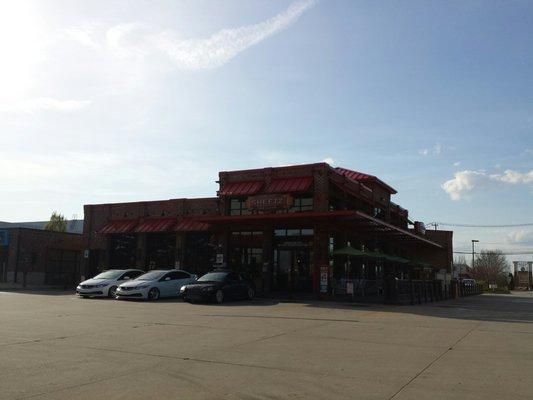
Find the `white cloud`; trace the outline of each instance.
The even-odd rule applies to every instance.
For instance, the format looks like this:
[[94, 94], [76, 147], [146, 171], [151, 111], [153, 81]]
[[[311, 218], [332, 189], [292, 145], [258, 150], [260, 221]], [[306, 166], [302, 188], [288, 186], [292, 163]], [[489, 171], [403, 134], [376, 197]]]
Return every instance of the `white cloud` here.
[[508, 233], [507, 237], [507, 241], [511, 244], [526, 244], [533, 243], [533, 230], [519, 229], [518, 230], [514, 230]]
[[454, 178], [444, 182], [441, 186], [444, 191], [450, 195], [451, 199], [456, 201], [461, 199], [466, 195], [472, 191], [486, 187], [504, 184], [510, 185], [523, 184], [527, 184], [533, 182], [533, 170], [528, 172], [520, 172], [511, 170], [507, 170], [502, 174], [488, 174], [483, 170], [476, 171], [465, 170], [454, 173]]
[[328, 164], [332, 165], [334, 164], [334, 160], [330, 157], [325, 157], [327, 158], [323, 159], [323, 163], [324, 162]]
[[437, 155], [441, 154], [442, 150], [442, 146], [440, 143], [436, 143], [433, 147], [429, 148], [420, 149], [418, 152], [418, 154], [425, 156], [433, 155]]
[[491, 175], [491, 178], [500, 180], [503, 182], [512, 184], [527, 183], [533, 182], [533, 170], [528, 172], [522, 173], [516, 171], [510, 170], [506, 170], [503, 175]]
[[30, 114], [41, 111], [62, 111], [66, 112], [79, 110], [91, 104], [91, 101], [87, 100], [66, 99], [64, 100], [48, 97], [40, 97], [4, 104], [0, 104], [0, 111], [6, 112], [25, 113]]
[[160, 54], [166, 57], [177, 67], [184, 70], [207, 70], [222, 66], [244, 50], [258, 43], [287, 28], [297, 21], [301, 15], [315, 4], [317, 0], [302, 0], [291, 4], [286, 10], [267, 20], [256, 24], [232, 28], [225, 28], [204, 39], [182, 39], [175, 31], [157, 31], [152, 27], [137, 23], [128, 23], [116, 25], [108, 29], [102, 35], [102, 28], [94, 24], [88, 24], [63, 30], [65, 35], [83, 45], [94, 49], [105, 48], [120, 58], [140, 58], [155, 54]]
[[459, 161], [455, 162], [453, 164], [454, 167], [457, 167], [461, 165], [461, 162]]

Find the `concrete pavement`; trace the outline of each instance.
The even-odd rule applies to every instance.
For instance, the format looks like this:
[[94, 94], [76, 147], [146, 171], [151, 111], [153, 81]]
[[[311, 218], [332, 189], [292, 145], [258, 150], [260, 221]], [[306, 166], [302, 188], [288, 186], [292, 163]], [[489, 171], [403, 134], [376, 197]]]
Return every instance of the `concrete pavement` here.
[[165, 300], [158, 302], [124, 302], [104, 299], [84, 300], [63, 292], [0, 292], [0, 399], [9, 399], [195, 399], [472, 399], [502, 398], [511, 399], [533, 399], [533, 295], [515, 292], [511, 295], [485, 295], [421, 306], [372, 306], [317, 302], [279, 303], [268, 300], [211, 305], [185, 304], [178, 300]]

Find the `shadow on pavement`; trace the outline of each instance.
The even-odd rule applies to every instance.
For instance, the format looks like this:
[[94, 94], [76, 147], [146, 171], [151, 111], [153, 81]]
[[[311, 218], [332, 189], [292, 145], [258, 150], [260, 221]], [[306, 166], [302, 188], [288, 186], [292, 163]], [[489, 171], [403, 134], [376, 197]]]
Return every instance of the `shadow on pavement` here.
[[462, 320], [522, 323], [533, 323], [533, 292], [515, 292], [508, 295], [486, 294], [450, 300], [434, 302], [421, 305], [396, 305], [341, 303], [323, 302], [307, 302], [308, 307], [344, 309], [354, 309], [367, 310], [372, 309], [392, 313], [409, 314], [441, 318], [464, 319]]

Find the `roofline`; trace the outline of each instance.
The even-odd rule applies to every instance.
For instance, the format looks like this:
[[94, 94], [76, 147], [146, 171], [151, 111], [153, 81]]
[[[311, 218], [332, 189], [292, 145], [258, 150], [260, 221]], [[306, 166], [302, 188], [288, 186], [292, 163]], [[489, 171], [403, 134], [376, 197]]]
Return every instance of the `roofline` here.
[[[346, 177], [347, 178], [352, 180], [357, 181], [357, 180], [350, 178], [346, 176], [342, 173], [337, 170], [337, 168], [343, 169], [349, 171], [366, 175], [370, 177], [370, 181], [374, 180], [373, 181], [379, 184], [385, 188], [392, 194], [396, 194], [398, 193], [396, 189], [386, 183], [378, 177], [377, 176], [362, 172], [353, 170], [340, 166], [333, 168], [334, 171], [339, 174]], [[360, 181], [364, 183], [364, 180]]]
[[282, 166], [270, 167], [265, 167], [248, 169], [238, 170], [220, 171], [219, 174], [235, 173], [250, 172], [264, 171], [274, 169], [289, 169], [297, 167], [316, 167], [320, 166], [327, 167], [333, 169], [328, 163], [322, 162], [317, 163], [294, 164]]
[[17, 230], [24, 230], [40, 232], [49, 233], [63, 234], [70, 235], [83, 236], [84, 234], [83, 233], [69, 232], [54, 231], [42, 229], [35, 228], [21, 227], [10, 227], [8, 228], [0, 228], [0, 230], [10, 230], [8, 231]]
[[128, 205], [134, 204], [155, 203], [160, 202], [183, 201], [189, 201], [212, 200], [218, 200], [218, 197], [202, 197], [198, 198], [175, 198], [171, 199], [149, 200], [139, 201], [127, 202], [123, 202], [103, 203], [85, 204], [84, 206], [94, 207], [95, 206], [100, 206], [119, 205], [130, 204]]

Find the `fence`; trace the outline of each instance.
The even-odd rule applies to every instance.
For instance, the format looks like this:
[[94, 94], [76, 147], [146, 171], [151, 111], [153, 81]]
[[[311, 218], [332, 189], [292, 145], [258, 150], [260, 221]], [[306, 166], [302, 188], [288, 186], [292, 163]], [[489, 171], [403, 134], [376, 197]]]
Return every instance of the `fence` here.
[[470, 283], [460, 282], [458, 285], [459, 296], [464, 297], [474, 295], [478, 295], [483, 293], [483, 285], [478, 283]]

